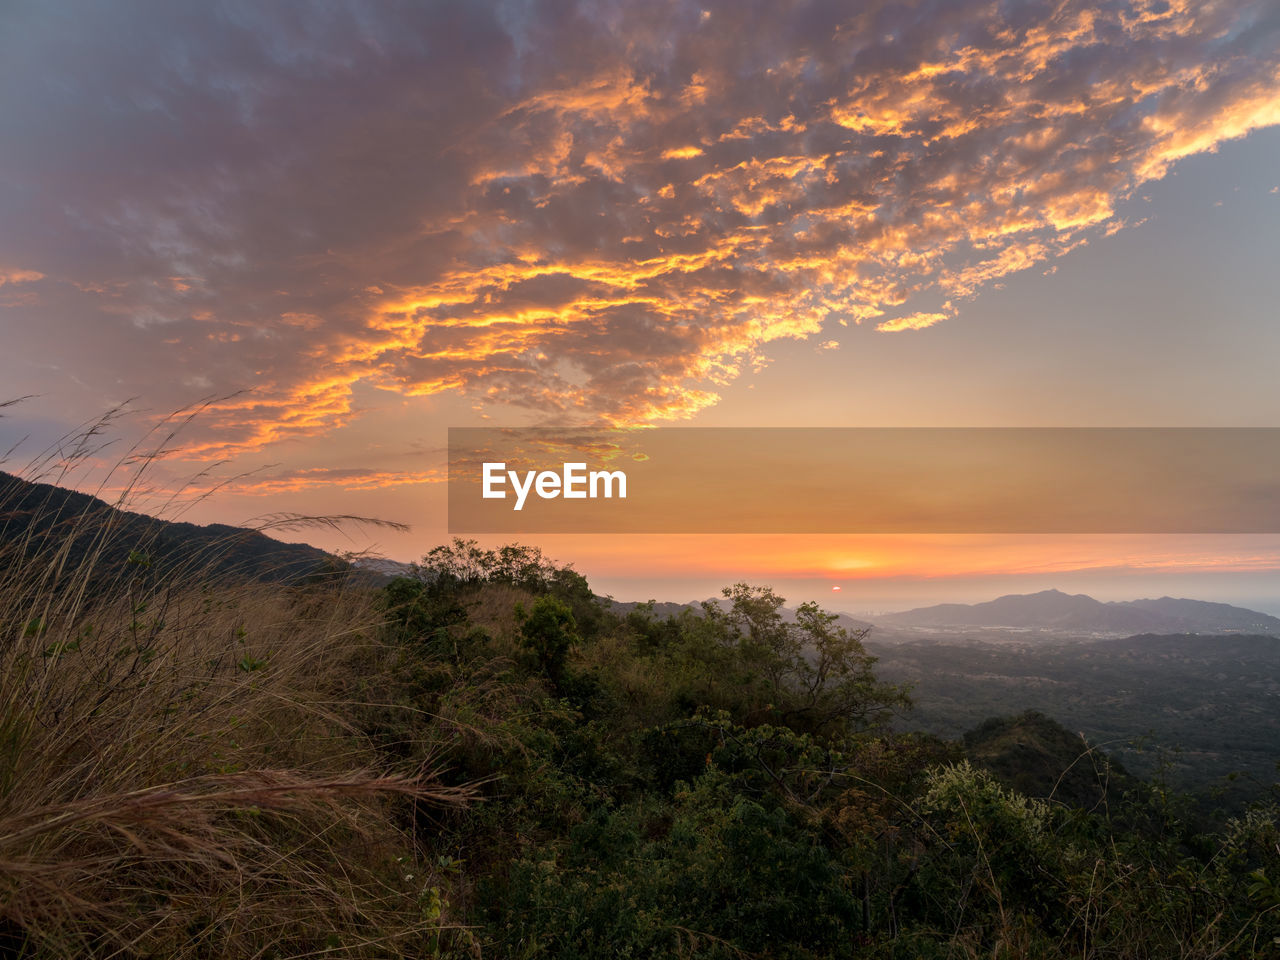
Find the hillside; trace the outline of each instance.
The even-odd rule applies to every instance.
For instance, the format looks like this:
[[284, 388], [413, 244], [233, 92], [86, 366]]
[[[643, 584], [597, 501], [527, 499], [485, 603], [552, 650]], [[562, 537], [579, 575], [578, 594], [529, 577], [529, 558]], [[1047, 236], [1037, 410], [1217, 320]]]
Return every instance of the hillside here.
[[[1035, 710], [1043, 712], [1116, 754], [1129, 769], [1144, 775], [1154, 774], [1165, 761], [1173, 784], [1206, 796], [1213, 789], [1223, 788], [1234, 802], [1257, 796], [1264, 785], [1274, 782], [1280, 747], [1280, 639], [1268, 636], [1141, 635], [1123, 639], [1076, 642], [1035, 641], [1017, 645], [969, 644], [922, 640], [910, 643], [866, 644], [879, 658], [879, 675], [911, 686], [916, 708], [901, 726], [949, 737], [959, 736], [990, 716]], [[1235, 772], [1246, 775], [1233, 781], [1224, 779]]]
[[105, 575], [122, 570], [133, 556], [136, 565], [140, 562], [162, 574], [182, 570], [205, 577], [229, 576], [264, 582], [289, 582], [303, 578], [337, 562], [330, 554], [304, 543], [285, 543], [254, 530], [219, 524], [205, 525], [168, 521], [118, 509], [93, 496], [44, 483], [31, 482], [0, 471], [0, 545], [11, 559], [16, 552], [27, 557], [48, 556], [54, 550], [65, 551], [73, 561], [100, 550], [97, 568]]
[[1125, 790], [1133, 788], [1137, 781], [1105, 751], [1039, 711], [1028, 710], [1015, 716], [990, 718], [964, 734], [962, 740], [966, 754], [973, 763], [990, 771], [1001, 783], [1028, 797], [1043, 798], [1093, 811], [1121, 798]]

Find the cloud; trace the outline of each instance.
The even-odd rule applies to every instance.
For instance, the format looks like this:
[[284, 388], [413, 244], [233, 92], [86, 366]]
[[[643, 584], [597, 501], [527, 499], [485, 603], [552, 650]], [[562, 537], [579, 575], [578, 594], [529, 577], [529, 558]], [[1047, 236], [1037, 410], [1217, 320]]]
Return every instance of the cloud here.
[[1010, 6], [967, 0], [943, 5], [701, 2], [369, 4], [351, 0], [299, 14], [268, 4], [25, 7], [14, 11], [0, 48], [0, 135], [9, 146], [0, 199], [7, 216], [0, 261], [27, 265], [4, 278], [44, 278], [40, 296], [1, 303], [25, 353], [50, 353], [105, 395], [171, 390], [154, 402], [190, 400], [182, 383], [254, 391], [217, 406], [193, 452], [210, 458], [325, 433], [361, 414], [360, 392], [468, 396], [483, 404], [528, 408], [549, 420], [617, 424], [681, 419], [718, 402], [718, 390], [769, 360], [771, 344], [905, 312], [876, 330], [921, 329], [944, 316], [910, 309], [914, 297], [967, 300], [1004, 277], [1062, 256], [1118, 224], [1117, 205], [1179, 160], [1280, 121], [1280, 20], [1269, 2], [1034, 2]]
[[947, 314], [939, 312], [920, 312], [882, 322], [876, 326], [876, 330], [882, 332], [894, 332], [924, 329], [947, 319]]
[[0, 289], [10, 287], [0, 297], [0, 313], [6, 309], [33, 305], [38, 302], [35, 291], [31, 289], [14, 290], [13, 287], [24, 287], [37, 281], [44, 279], [44, 274], [33, 270], [6, 268], [0, 265]]
[[[148, 496], [192, 501], [201, 499], [216, 491], [236, 496], [262, 497], [316, 490], [350, 493], [447, 482], [447, 470], [440, 468], [413, 470], [394, 470], [373, 468], [317, 467], [285, 468], [255, 471], [238, 475], [218, 477], [206, 471], [192, 479], [166, 470], [158, 472], [152, 464], [145, 487]], [[129, 477], [114, 477], [104, 487], [116, 494], [131, 490]]]
[[352, 492], [401, 486], [413, 486], [426, 483], [444, 483], [447, 479], [446, 471], [434, 469], [413, 471], [392, 471], [356, 468], [304, 468], [279, 472], [268, 475], [251, 475], [237, 479], [229, 485], [230, 492], [242, 495], [264, 496], [313, 489], [325, 489]]
[[10, 284], [19, 284], [35, 282], [44, 278], [44, 274], [37, 271], [0, 267], [0, 287]]

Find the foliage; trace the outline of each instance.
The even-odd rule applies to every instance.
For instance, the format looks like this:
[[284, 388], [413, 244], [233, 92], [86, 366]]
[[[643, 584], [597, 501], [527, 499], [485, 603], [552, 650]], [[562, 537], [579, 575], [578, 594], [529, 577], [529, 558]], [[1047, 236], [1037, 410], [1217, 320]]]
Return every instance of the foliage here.
[[733, 792], [731, 780], [712, 768], [659, 806], [596, 810], [561, 842], [514, 863], [497, 931], [499, 949], [518, 949], [521, 955], [585, 958], [670, 956], [692, 951], [709, 957], [764, 953], [792, 957], [847, 955], [846, 934], [857, 908], [843, 881], [841, 869], [820, 839], [775, 803], [749, 799]]
[[[769, 588], [735, 584], [716, 602], [658, 617], [650, 604], [614, 614], [606, 604], [568, 593], [549, 567], [510, 562], [460, 541], [435, 553], [413, 595], [431, 597], [437, 614], [406, 619], [401, 634], [415, 670], [438, 678], [410, 698], [435, 717], [437, 755], [462, 778], [486, 777], [485, 800], [434, 841], [470, 865], [451, 901], [463, 905], [485, 955], [500, 957], [1189, 957], [1258, 957], [1273, 949], [1277, 863], [1274, 810], [1258, 809], [1210, 834], [1165, 784], [1139, 782], [1099, 750], [1040, 714], [991, 721], [963, 744], [893, 732], [887, 724], [909, 704], [903, 688], [879, 680], [860, 631], [849, 631], [813, 603], [792, 610]], [[1009, 785], [1016, 782], [1048, 799], [1035, 799]], [[971, 765], [967, 751], [991, 769]]]
[[521, 607], [517, 609], [517, 617], [520, 621], [520, 636], [522, 645], [532, 654], [538, 667], [558, 689], [563, 682], [567, 661], [571, 650], [580, 642], [574, 617], [568, 606], [553, 596], [547, 595], [536, 598], [527, 616]]
[[[928, 641], [870, 644], [880, 658], [876, 671], [885, 679], [910, 679], [915, 708], [894, 725], [956, 738], [995, 714], [1020, 714], [1032, 708], [1063, 724], [1079, 744], [1081, 733], [1107, 750], [1128, 772], [1148, 779], [1162, 773], [1178, 789], [1196, 794], [1205, 815], [1221, 807], [1236, 815], [1275, 782], [1280, 742], [1280, 712], [1275, 708], [1280, 686], [1280, 645], [1274, 637], [1181, 635], [1098, 640], [1053, 640], [1047, 637], [979, 643]], [[1044, 738], [1035, 732], [1032, 739], [1052, 748], [1056, 733]], [[1071, 779], [1087, 765], [1091, 771], [1097, 754], [1079, 764]], [[1179, 746], [1180, 754], [1158, 749], [1159, 744]], [[1084, 782], [1062, 785], [1080, 794]], [[1030, 779], [1043, 782], [1043, 771]], [[1039, 789], [1026, 781], [1023, 789]]]
[[1132, 778], [1096, 748], [1038, 713], [989, 722], [962, 743], [893, 731], [889, 723], [910, 705], [904, 688], [882, 681], [864, 640], [814, 603], [789, 611], [771, 588], [737, 583], [719, 601], [660, 618], [651, 606], [615, 613], [578, 574], [519, 544], [491, 550], [464, 539], [433, 549], [408, 576], [378, 588], [332, 576], [291, 587], [174, 580], [141, 542], [125, 546], [117, 591], [51, 592], [24, 536], [0, 580], [0, 609], [8, 635], [0, 697], [0, 954], [19, 956], [271, 956], [936, 958], [1248, 958], [1278, 956], [1280, 845], [1276, 806], [1261, 804], [1219, 824], [1199, 819], [1165, 783]]
[[439, 783], [428, 767], [400, 767], [361, 731], [363, 707], [347, 698], [354, 677], [390, 679], [400, 656], [371, 590], [342, 577], [319, 577], [306, 582], [235, 569], [245, 544], [238, 533], [225, 547], [203, 537], [174, 546], [183, 529], [138, 517], [60, 489], [8, 481], [0, 495], [0, 913], [0, 955], [8, 957], [236, 958], [314, 955], [388, 957], [429, 951], [449, 937], [456, 911], [428, 894], [439, 885], [405, 821], [406, 811], [457, 809], [472, 795], [464, 785]]

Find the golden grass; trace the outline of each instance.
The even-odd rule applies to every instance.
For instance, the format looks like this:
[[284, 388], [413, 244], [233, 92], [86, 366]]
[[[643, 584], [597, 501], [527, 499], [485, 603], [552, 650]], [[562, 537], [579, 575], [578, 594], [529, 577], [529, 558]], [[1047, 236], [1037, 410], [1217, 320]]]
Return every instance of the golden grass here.
[[[142, 555], [126, 565], [106, 561], [118, 532], [109, 513], [41, 517], [23, 536], [4, 536], [7, 505], [0, 500], [0, 955], [43, 957], [173, 957], [400, 956], [430, 954], [449, 923], [447, 900], [417, 850], [406, 810], [416, 804], [462, 805], [471, 791], [442, 786], [423, 770], [393, 772], [354, 721], [362, 706], [349, 700], [354, 675], [373, 682], [395, 657], [381, 639], [382, 614], [371, 591], [337, 581], [296, 588], [211, 578], [198, 557], [169, 571], [153, 569]], [[101, 422], [34, 462], [31, 472], [70, 486], [105, 424]]]

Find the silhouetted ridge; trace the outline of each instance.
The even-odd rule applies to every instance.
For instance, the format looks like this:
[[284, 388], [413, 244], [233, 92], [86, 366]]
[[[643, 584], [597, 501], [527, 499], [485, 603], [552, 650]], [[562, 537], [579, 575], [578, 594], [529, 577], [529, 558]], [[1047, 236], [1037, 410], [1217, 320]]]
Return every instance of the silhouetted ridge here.
[[164, 520], [116, 508], [93, 496], [46, 483], [32, 482], [0, 471], [0, 541], [11, 563], [16, 555], [48, 558], [61, 548], [72, 567], [97, 550], [95, 565], [105, 573], [122, 569], [125, 565], [172, 570], [187, 569], [202, 576], [230, 576], [267, 582], [292, 582], [326, 569], [336, 569], [343, 564], [324, 551], [306, 544], [281, 542], [258, 531], [221, 524], [202, 525]]

